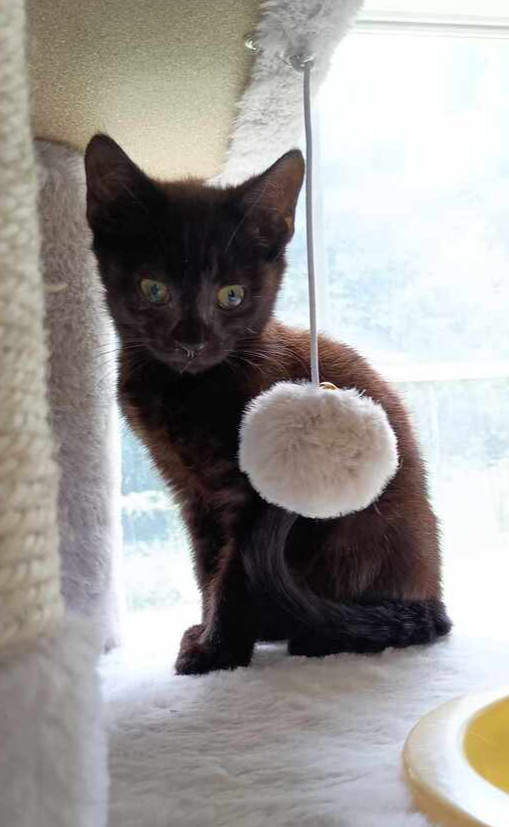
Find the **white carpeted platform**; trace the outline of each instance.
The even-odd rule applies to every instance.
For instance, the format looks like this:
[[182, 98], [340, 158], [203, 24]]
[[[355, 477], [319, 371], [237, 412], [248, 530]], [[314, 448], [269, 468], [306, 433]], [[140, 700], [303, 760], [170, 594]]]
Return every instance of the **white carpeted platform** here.
[[423, 827], [429, 822], [413, 809], [400, 775], [400, 755], [405, 736], [417, 719], [432, 707], [464, 692], [509, 684], [509, 658], [507, 641], [475, 639], [457, 631], [450, 639], [435, 646], [373, 656], [338, 656], [322, 660], [290, 659], [281, 646], [260, 647], [252, 668], [202, 677], [174, 677], [171, 666], [181, 628], [195, 617], [162, 615], [140, 625], [130, 648], [108, 656], [102, 665], [111, 737], [111, 827], [201, 827], [225, 825], [239, 827], [314, 825], [338, 825], [342, 827]]

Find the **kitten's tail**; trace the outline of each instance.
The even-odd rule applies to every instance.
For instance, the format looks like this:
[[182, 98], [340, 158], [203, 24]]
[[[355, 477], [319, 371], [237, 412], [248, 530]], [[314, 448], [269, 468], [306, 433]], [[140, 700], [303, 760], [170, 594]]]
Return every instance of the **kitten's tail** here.
[[315, 594], [310, 588], [296, 581], [287, 564], [285, 550], [288, 535], [298, 516], [275, 506], [267, 506], [262, 512], [244, 550], [244, 564], [253, 592], [263, 600], [272, 602], [289, 637], [295, 638], [301, 635], [311, 635], [315, 638], [335, 641], [338, 645], [337, 651], [362, 652], [377, 652], [389, 647], [404, 647], [416, 644], [428, 643], [450, 631], [451, 623], [442, 602], [438, 599], [418, 601], [386, 600], [377, 603], [363, 602], [339, 604]]

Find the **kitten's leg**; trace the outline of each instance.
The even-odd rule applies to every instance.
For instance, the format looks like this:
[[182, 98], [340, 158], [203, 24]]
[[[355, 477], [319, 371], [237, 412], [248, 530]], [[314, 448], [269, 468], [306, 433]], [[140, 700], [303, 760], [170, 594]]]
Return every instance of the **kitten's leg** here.
[[213, 670], [232, 669], [250, 664], [256, 636], [254, 624], [254, 611], [251, 598], [248, 592], [243, 562], [233, 540], [221, 553], [221, 567], [208, 586], [207, 595], [208, 608], [204, 623], [189, 628], [183, 636], [179, 653], [175, 666], [177, 674], [202, 674]]
[[[288, 647], [289, 654], [316, 657], [346, 652], [355, 653], [375, 653], [391, 647], [402, 648], [414, 645], [431, 643], [439, 637], [446, 635], [451, 630], [451, 624], [442, 601], [436, 600], [412, 601], [386, 600], [378, 604], [350, 604], [346, 607], [338, 606], [338, 616], [342, 609], [348, 609], [348, 614], [343, 625], [338, 625], [337, 631], [313, 629], [302, 629], [289, 640]], [[373, 619], [380, 619], [377, 628], [373, 624]]]

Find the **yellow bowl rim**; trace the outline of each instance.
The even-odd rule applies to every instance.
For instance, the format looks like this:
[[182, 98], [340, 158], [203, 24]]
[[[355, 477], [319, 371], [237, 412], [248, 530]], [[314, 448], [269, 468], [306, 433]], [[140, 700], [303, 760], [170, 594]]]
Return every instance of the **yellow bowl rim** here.
[[424, 813], [445, 827], [509, 827], [509, 796], [479, 775], [468, 762], [464, 749], [465, 732], [471, 721], [490, 706], [497, 704], [509, 697], [509, 687], [502, 690], [466, 695], [446, 703], [424, 716], [414, 727], [407, 738], [403, 753], [403, 766], [405, 778], [410, 788], [416, 805]]

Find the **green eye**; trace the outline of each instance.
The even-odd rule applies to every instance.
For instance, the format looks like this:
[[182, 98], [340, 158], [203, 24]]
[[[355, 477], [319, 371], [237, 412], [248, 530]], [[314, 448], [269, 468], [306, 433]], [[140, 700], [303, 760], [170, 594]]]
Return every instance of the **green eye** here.
[[241, 285], [229, 285], [219, 289], [217, 296], [219, 304], [222, 308], [227, 309], [238, 307], [244, 299], [245, 295], [245, 288]]
[[140, 290], [143, 297], [148, 301], [154, 304], [162, 305], [168, 303], [170, 296], [170, 292], [168, 286], [162, 282], [156, 280], [145, 278], [140, 281]]

